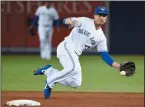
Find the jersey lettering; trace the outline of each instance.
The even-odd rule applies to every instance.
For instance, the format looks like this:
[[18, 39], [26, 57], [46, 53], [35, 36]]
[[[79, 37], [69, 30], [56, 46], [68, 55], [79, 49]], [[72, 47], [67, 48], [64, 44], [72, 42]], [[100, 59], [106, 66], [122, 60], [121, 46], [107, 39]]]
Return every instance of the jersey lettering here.
[[90, 46], [86, 45], [85, 46], [86, 51], [87, 49], [92, 48]]
[[[90, 37], [91, 44], [92, 46], [96, 44], [96, 40], [95, 42], [94, 37], [92, 37], [91, 39]], [[85, 45], [85, 49], [87, 49], [91, 48], [91, 46]]]
[[91, 33], [84, 29], [79, 29], [78, 32], [79, 33], [83, 34], [87, 36], [91, 35], [89, 34]]
[[96, 40], [95, 42], [94, 37], [92, 37], [91, 39], [90, 37], [91, 44], [94, 45], [96, 44]]

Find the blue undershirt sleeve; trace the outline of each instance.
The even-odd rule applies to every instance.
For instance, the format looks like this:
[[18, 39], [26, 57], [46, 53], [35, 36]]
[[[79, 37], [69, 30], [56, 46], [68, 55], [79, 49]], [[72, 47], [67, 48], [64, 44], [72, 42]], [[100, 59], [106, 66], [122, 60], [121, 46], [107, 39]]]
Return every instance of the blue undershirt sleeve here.
[[37, 22], [39, 17], [37, 16], [35, 16], [32, 22], [32, 26], [33, 28], [36, 22]]
[[55, 20], [56, 24], [56, 27], [59, 28], [60, 28], [60, 21], [59, 20]]
[[108, 65], [112, 66], [112, 65], [114, 61], [114, 59], [107, 53], [109, 52], [99, 52], [101, 56], [101, 57]]

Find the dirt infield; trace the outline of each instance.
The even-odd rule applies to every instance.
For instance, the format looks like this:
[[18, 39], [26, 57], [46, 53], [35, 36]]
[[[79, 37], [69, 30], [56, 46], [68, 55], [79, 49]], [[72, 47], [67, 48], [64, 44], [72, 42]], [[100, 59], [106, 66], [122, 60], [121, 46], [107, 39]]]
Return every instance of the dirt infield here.
[[13, 91], [14, 92], [7, 91], [3, 91], [2, 94], [2, 107], [6, 107], [4, 104], [8, 101], [10, 100], [23, 99], [33, 100], [38, 101], [41, 103], [41, 107], [144, 107], [144, 93], [124, 93], [101, 93], [77, 92], [53, 92], [51, 98], [52, 99], [47, 100], [43, 98], [43, 92], [33, 92], [31, 91], [27, 92], [21, 91], [23, 92]]

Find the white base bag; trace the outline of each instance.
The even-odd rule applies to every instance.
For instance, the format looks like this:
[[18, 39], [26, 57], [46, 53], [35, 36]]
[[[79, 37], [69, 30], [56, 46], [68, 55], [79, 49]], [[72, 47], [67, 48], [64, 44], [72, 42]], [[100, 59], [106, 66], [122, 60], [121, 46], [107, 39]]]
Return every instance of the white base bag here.
[[9, 101], [5, 104], [8, 106], [40, 106], [41, 105], [40, 102], [35, 101], [31, 100], [12, 100], [10, 101]]

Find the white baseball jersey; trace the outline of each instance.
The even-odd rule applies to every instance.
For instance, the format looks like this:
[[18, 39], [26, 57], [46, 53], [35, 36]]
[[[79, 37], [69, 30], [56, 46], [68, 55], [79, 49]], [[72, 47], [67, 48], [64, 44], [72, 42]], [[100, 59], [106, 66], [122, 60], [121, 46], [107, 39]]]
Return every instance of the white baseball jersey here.
[[45, 6], [40, 6], [36, 11], [35, 15], [40, 17], [39, 18], [38, 24], [43, 26], [47, 26], [48, 25], [52, 26], [53, 22], [53, 20], [55, 20], [59, 19], [59, 16], [55, 8], [52, 7], [48, 8]]
[[102, 28], [100, 28], [96, 30], [94, 20], [86, 17], [79, 17], [77, 18], [73, 17], [70, 19], [75, 20], [79, 22], [78, 26], [74, 27], [69, 35], [64, 39], [72, 43], [74, 47], [74, 49], [78, 55], [81, 55], [83, 51], [83, 50], [92, 48], [96, 46], [97, 46], [98, 53], [99, 52], [106, 52], [108, 51], [107, 46], [106, 38], [102, 30]]

